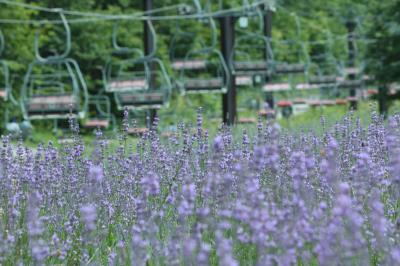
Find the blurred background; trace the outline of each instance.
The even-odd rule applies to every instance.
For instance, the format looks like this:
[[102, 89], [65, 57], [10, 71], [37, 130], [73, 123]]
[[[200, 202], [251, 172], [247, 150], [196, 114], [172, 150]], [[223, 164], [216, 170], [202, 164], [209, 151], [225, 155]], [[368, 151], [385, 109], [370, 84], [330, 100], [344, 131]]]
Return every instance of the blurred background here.
[[0, 124], [2, 134], [11, 133], [17, 138], [21, 136], [29, 143], [36, 144], [40, 141], [62, 139], [69, 130], [69, 118], [78, 121], [83, 134], [89, 139], [97, 128], [112, 136], [121, 126], [125, 110], [128, 131], [133, 138], [142, 135], [156, 119], [160, 132], [166, 136], [173, 134], [179, 122], [195, 123], [200, 106], [206, 127], [216, 131], [222, 122], [231, 125], [238, 130], [255, 128], [257, 119], [275, 119], [284, 127], [292, 130], [313, 129], [323, 115], [328, 123], [332, 123], [351, 109], [358, 115], [368, 120], [371, 109], [379, 111], [383, 116], [398, 111], [400, 58], [400, 0], [300, 0], [262, 1], [240, 0], [88, 0], [84, 1], [76, 0], [6, 1], [0, 0], [0, 87], [1, 101], [0, 114], [4, 122]]

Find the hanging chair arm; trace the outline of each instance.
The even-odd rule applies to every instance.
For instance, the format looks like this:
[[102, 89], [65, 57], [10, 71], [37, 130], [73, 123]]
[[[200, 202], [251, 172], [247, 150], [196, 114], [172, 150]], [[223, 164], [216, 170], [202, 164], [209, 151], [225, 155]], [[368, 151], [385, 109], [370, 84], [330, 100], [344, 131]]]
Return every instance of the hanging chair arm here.
[[77, 75], [80, 86], [83, 92], [84, 101], [83, 102], [83, 110], [84, 114], [85, 114], [88, 108], [89, 93], [88, 92], [87, 86], [79, 66], [75, 60], [71, 59], [67, 59], [67, 63], [71, 64], [73, 67]]
[[[12, 104], [15, 106], [18, 106], [19, 103], [18, 102], [14, 96], [13, 93], [13, 89], [14, 79], [18, 76], [16, 75], [12, 75], [11, 80], [9, 84], [8, 91], [9, 94], [8, 94]], [[7, 70], [8, 72], [8, 69]]]
[[118, 40], [118, 35], [119, 23], [118, 21], [113, 24], [112, 39], [112, 45], [116, 53], [136, 53], [141, 57], [143, 56], [143, 52], [140, 49], [136, 48], [124, 47], [119, 45]]
[[172, 83], [167, 72], [165, 67], [162, 61], [158, 58], [154, 58], [153, 60], [159, 65], [161, 72], [163, 76], [163, 78], [166, 83], [167, 90], [168, 94], [168, 98], [169, 97], [172, 91]]
[[224, 86], [227, 87], [228, 87], [228, 82], [231, 76], [231, 74], [229, 70], [229, 68], [222, 54], [219, 50], [216, 49], [212, 51], [218, 56], [221, 65], [223, 69], [224, 75], [225, 73]]
[[[40, 29], [37, 29], [35, 33], [34, 46], [35, 51], [35, 55], [38, 61], [46, 61], [53, 60], [62, 59], [66, 58], [69, 54], [71, 49], [71, 31], [67, 20], [64, 14], [62, 9], [58, 9], [59, 14], [65, 31], [65, 47], [64, 52], [60, 55], [51, 56], [47, 57], [43, 57], [40, 53], [40, 40], [39, 42]], [[40, 27], [44, 26], [41, 22]]]
[[[96, 95], [89, 96], [89, 103], [92, 104], [94, 103], [95, 107], [99, 114], [107, 118], [110, 118], [111, 107], [109, 99], [106, 95], [98, 95], [100, 94]], [[105, 106], [105, 110], [104, 108]]]
[[34, 61], [30, 63], [28, 67], [27, 73], [25, 74], [23, 84], [20, 90], [20, 105], [21, 111], [25, 120], [28, 120], [28, 114], [26, 108], [25, 103], [28, 98], [28, 87], [30, 83], [30, 78], [32, 74], [33, 67], [39, 63], [38, 61]]
[[4, 52], [5, 46], [5, 41], [4, 36], [1, 30], [0, 31], [0, 55], [1, 57], [3, 50]]

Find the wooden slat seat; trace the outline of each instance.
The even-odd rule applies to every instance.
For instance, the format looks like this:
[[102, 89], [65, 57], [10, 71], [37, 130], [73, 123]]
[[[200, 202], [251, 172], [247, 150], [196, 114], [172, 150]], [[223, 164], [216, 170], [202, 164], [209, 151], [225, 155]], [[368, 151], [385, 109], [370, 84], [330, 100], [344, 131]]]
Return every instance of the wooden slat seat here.
[[178, 60], [173, 62], [171, 66], [173, 70], [194, 70], [205, 69], [207, 65], [207, 64], [206, 60], [195, 59], [193, 60]]
[[134, 94], [128, 93], [119, 94], [120, 102], [121, 100], [122, 105], [127, 106], [141, 107], [145, 107], [157, 109], [161, 107], [163, 105], [164, 101], [164, 97], [163, 93], [157, 92], [149, 92], [147, 93]]
[[49, 115], [52, 114], [62, 114], [71, 112], [76, 112], [78, 107], [78, 100], [74, 96], [70, 95], [34, 95], [28, 100], [27, 105], [28, 114], [32, 115], [37, 114]]
[[137, 136], [141, 136], [149, 131], [148, 128], [140, 128], [136, 127], [134, 128], [128, 128], [127, 133], [133, 135]]
[[349, 97], [347, 97], [347, 100], [350, 102], [357, 102], [358, 100], [358, 98], [353, 96]]
[[241, 117], [243, 118], [239, 118], [237, 122], [240, 124], [253, 124], [257, 123], [257, 119], [253, 118], [249, 117], [251, 118], [245, 117]]
[[84, 122], [83, 126], [87, 128], [107, 128], [109, 125], [109, 120], [107, 119], [89, 119]]
[[309, 82], [311, 84], [327, 84], [336, 83], [336, 76], [332, 75], [333, 76], [318, 76], [310, 77]]
[[321, 86], [317, 84], [303, 83], [298, 83], [300, 84], [296, 84], [296, 89], [299, 90], [310, 90], [319, 89], [320, 87]]
[[341, 82], [340, 82], [338, 86], [340, 88], [349, 88], [347, 89], [360, 88], [362, 85], [362, 81], [360, 80], [345, 80]]
[[345, 71], [346, 75], [355, 75], [359, 74], [360, 70], [359, 68], [355, 67], [347, 67], [349, 68], [345, 68]]
[[258, 115], [263, 116], [261, 117], [271, 118], [275, 117], [275, 110], [273, 109], [263, 109], [265, 110], [260, 110], [258, 113]]
[[250, 76], [236, 76], [235, 79], [236, 85], [239, 86], [251, 86], [253, 83], [253, 78]]
[[234, 62], [234, 66], [235, 70], [247, 71], [262, 70], [266, 70], [268, 66], [266, 61], [260, 60], [258, 61], [236, 61]]
[[263, 91], [267, 92], [271, 92], [286, 91], [291, 90], [291, 85], [288, 83], [272, 83], [268, 84], [265, 84], [263, 87]]
[[184, 86], [186, 91], [190, 93], [200, 93], [205, 92], [216, 91], [225, 92], [227, 88], [224, 88], [224, 83], [222, 78], [211, 78], [207, 79], [190, 79], [186, 80]]
[[374, 95], [378, 94], [378, 90], [376, 89], [368, 89], [367, 92], [368, 95]]
[[290, 101], [282, 100], [283, 101], [279, 101], [277, 104], [277, 106], [282, 108], [289, 107], [290, 107], [294, 104]]
[[363, 81], [369, 82], [373, 81], [373, 77], [369, 75], [363, 75], [362, 78]]
[[321, 106], [322, 104], [320, 100], [311, 100], [307, 103], [311, 106], [314, 107]]
[[321, 105], [324, 106], [331, 106], [336, 105], [336, 101], [334, 100], [321, 100]]
[[298, 73], [302, 73], [304, 72], [306, 68], [304, 64], [279, 64], [275, 66], [275, 72], [278, 74], [283, 74]]
[[337, 105], [347, 105], [348, 101], [347, 99], [337, 99], [335, 100], [336, 104]]
[[296, 105], [307, 104], [307, 100], [305, 99], [298, 98], [293, 100], [293, 104]]
[[133, 79], [131, 80], [114, 80], [109, 83], [108, 87], [108, 91], [113, 92], [117, 92], [115, 91], [122, 92], [127, 91], [144, 90], [148, 89], [148, 85], [146, 80], [144, 79]]
[[63, 145], [70, 144], [74, 143], [75, 140], [72, 138], [64, 138], [66, 137], [58, 139], [58, 144]]
[[4, 88], [0, 88], [0, 98], [6, 99], [7, 97], [7, 92]]
[[178, 133], [174, 131], [165, 131], [161, 133], [161, 136], [165, 138], [177, 137], [178, 135]]

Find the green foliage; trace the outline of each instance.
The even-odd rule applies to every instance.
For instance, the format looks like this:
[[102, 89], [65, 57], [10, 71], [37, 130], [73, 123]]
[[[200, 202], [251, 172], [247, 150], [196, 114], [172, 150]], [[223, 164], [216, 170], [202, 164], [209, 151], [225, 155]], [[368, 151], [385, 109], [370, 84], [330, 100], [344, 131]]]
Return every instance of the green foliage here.
[[[358, 45], [360, 56], [359, 62], [367, 58], [371, 73], [381, 82], [395, 82], [400, 76], [400, 49], [397, 45], [400, 41], [400, 2], [395, 0], [374, 1], [360, 0], [304, 0], [300, 1], [290, 0], [276, 0], [269, 3], [275, 3], [277, 12], [273, 15], [273, 37], [277, 39], [298, 39], [306, 41], [326, 40], [329, 32], [334, 36], [343, 36], [347, 35], [346, 22], [352, 19], [360, 23], [356, 33], [360, 36], [367, 32], [367, 37], [378, 41], [368, 43], [362, 42]], [[113, 52], [111, 39], [114, 20], [97, 20], [89, 23], [71, 23], [72, 41], [71, 57], [78, 61], [91, 94], [97, 94], [103, 87], [101, 70]], [[34, 59], [33, 45], [34, 33], [39, 25], [9, 24], [0, 24], [6, 40], [6, 47], [3, 57], [8, 61], [13, 80], [14, 95], [18, 96], [28, 63]], [[17, 1], [50, 8], [59, 7], [70, 10], [108, 14], [132, 14], [142, 11], [142, 1], [114, 0], [43, 0], [39, 2], [24, 0]], [[198, 33], [193, 43], [198, 46], [201, 41], [210, 43], [210, 28], [202, 26], [198, 20], [185, 19], [177, 21], [155, 21], [154, 25], [157, 33], [157, 54], [166, 64], [169, 74], [173, 78], [174, 74], [169, 67], [169, 47], [173, 34], [177, 32], [179, 26]], [[200, 103], [210, 111], [212, 116], [220, 116], [220, 98], [215, 96], [191, 96], [181, 100], [177, 92], [172, 105], [178, 105], [161, 112], [167, 114], [176, 111], [186, 115], [188, 107], [195, 109]], [[121, 44], [131, 47], [143, 48], [143, 23], [139, 21], [123, 21], [119, 28], [119, 40]], [[54, 14], [7, 5], [0, 3], [0, 19], [36, 20], [41, 19], [59, 19]], [[41, 41], [44, 50], [63, 50], [64, 36], [61, 27], [46, 25], [41, 32]], [[216, 1], [200, 0], [204, 7], [210, 2], [209, 9], [215, 11], [225, 8], [236, 8], [247, 2], [252, 4], [256, 1], [230, 0], [220, 0]], [[347, 59], [347, 38], [336, 38], [333, 43], [331, 53], [344, 64]], [[159, 0], [154, 2], [154, 8], [172, 6], [178, 3], [192, 4], [192, 1]], [[255, 98], [262, 99], [261, 93], [256, 94], [251, 91], [240, 92], [241, 103]], [[177, 10], [163, 11], [157, 15], [178, 15]], [[298, 16], [301, 27], [299, 32], [296, 27], [295, 17], [292, 12]], [[285, 59], [290, 60], [294, 57], [285, 53], [285, 49], [281, 49]], [[254, 25], [244, 31], [254, 32], [258, 30]], [[68, 15], [69, 20], [82, 17]], [[311, 47], [307, 47], [308, 52], [314, 52]], [[19, 110], [13, 110], [18, 114]]]
[[399, 47], [400, 39], [400, 1], [396, 0], [389, 0], [385, 1], [380, 1], [373, 6], [372, 12], [373, 19], [367, 34], [373, 41], [370, 45], [366, 55], [369, 61], [370, 72], [374, 75], [377, 81], [382, 84], [387, 84], [393, 82], [399, 81], [400, 77], [400, 45]]

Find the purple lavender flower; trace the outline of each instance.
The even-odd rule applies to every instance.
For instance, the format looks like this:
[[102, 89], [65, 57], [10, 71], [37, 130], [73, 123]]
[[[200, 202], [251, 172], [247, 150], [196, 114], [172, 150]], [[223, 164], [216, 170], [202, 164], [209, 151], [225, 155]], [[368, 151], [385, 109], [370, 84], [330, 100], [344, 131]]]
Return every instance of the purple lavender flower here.
[[85, 225], [87, 230], [90, 231], [92, 231], [97, 228], [96, 227], [97, 212], [96, 207], [94, 204], [85, 204], [87, 205], [83, 205], [80, 209], [81, 215], [82, 220]]
[[93, 182], [99, 183], [103, 180], [104, 176], [103, 169], [102, 167], [97, 165], [92, 165], [94, 166], [90, 166], [89, 171], [89, 179]]

